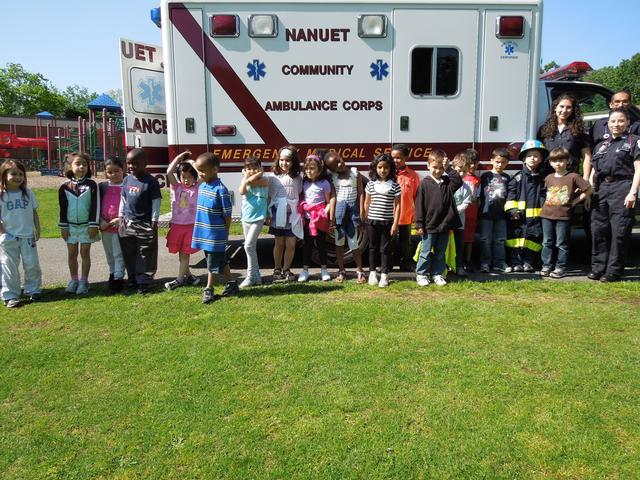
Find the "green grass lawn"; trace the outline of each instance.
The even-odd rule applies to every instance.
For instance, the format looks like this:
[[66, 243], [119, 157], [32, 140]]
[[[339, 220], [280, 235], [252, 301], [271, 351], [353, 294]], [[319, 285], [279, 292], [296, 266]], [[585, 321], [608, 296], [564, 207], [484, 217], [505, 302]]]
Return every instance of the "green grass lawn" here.
[[[52, 188], [42, 188], [33, 190], [39, 203], [38, 213], [40, 217], [41, 225], [41, 238], [58, 238], [60, 235], [60, 230], [58, 226], [59, 217], [58, 194], [58, 189]], [[170, 193], [168, 189], [163, 189], [162, 192], [161, 214], [167, 213], [171, 210], [170, 197]], [[230, 230], [230, 235], [243, 235], [242, 228], [239, 223], [232, 223]], [[169, 228], [160, 228], [159, 233], [161, 236], [165, 236]]]
[[365, 478], [497, 478], [570, 479], [637, 478], [640, 467], [640, 299], [638, 283], [524, 282], [456, 283], [441, 289], [420, 289], [411, 282], [397, 282], [385, 290], [360, 286], [313, 283], [259, 287], [207, 306], [200, 304], [196, 287], [141, 296], [108, 296], [98, 289], [87, 299], [65, 298], [59, 289], [47, 292], [47, 301], [0, 315], [0, 475], [3, 479], [168, 478]]

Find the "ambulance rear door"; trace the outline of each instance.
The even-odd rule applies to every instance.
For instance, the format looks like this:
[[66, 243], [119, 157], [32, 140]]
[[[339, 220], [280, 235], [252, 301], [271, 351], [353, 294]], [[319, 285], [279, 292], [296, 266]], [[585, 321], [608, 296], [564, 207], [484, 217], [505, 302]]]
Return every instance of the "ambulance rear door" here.
[[425, 144], [433, 148], [444, 148], [451, 156], [458, 149], [467, 148], [474, 143], [475, 125], [478, 32], [479, 14], [477, 10], [463, 7], [446, 9], [395, 9], [393, 13], [395, 44], [393, 55], [393, 89], [392, 140], [418, 147]]

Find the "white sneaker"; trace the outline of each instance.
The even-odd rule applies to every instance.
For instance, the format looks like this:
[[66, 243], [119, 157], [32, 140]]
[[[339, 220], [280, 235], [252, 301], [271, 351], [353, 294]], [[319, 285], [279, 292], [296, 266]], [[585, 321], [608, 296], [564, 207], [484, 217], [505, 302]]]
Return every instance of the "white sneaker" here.
[[389, 285], [388, 274], [382, 273], [380, 279], [378, 286], [381, 288], [384, 288], [388, 286]]
[[68, 283], [67, 287], [65, 289], [65, 293], [74, 294], [75, 294], [78, 288], [79, 283], [78, 280], [70, 280]]
[[324, 281], [330, 281], [331, 279], [331, 277], [326, 268], [322, 268], [321, 271], [321, 280]]
[[86, 281], [79, 281], [77, 289], [75, 293], [78, 295], [84, 295], [88, 293], [89, 291], [89, 283]]
[[512, 268], [509, 266], [505, 264], [506, 265], [501, 265], [494, 267], [494, 271], [495, 270], [500, 273], [510, 273], [512, 272]]
[[438, 286], [443, 286], [447, 285], [447, 283], [443, 276], [441, 275], [434, 275], [433, 278], [433, 283]]
[[422, 275], [418, 274], [416, 277], [416, 281], [419, 286], [424, 287], [428, 286], [430, 283], [429, 277], [426, 275]]
[[253, 286], [254, 284], [253, 280], [249, 277], [247, 277], [239, 284], [239, 288], [242, 289]]
[[378, 279], [375, 270], [373, 272], [372, 270], [369, 274], [368, 284], [372, 286], [378, 285]]
[[309, 275], [308, 270], [302, 270], [298, 277], [298, 282], [307, 282], [309, 279]]

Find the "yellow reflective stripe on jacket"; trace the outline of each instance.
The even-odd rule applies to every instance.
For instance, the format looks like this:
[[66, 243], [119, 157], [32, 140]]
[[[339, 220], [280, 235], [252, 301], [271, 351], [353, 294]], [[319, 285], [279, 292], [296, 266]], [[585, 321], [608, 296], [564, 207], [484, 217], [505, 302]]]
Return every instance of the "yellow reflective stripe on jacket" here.
[[542, 249], [542, 245], [527, 239], [524, 243], [524, 247], [529, 249], [535, 252], [540, 252]]
[[526, 201], [521, 201], [511, 200], [506, 202], [504, 207], [505, 211], [511, 210], [513, 209], [524, 210], [526, 207]]
[[525, 213], [527, 218], [532, 218], [539, 217], [541, 213], [542, 208], [526, 208]]
[[542, 245], [530, 240], [523, 238], [518, 238], [514, 239], [507, 239], [505, 243], [506, 247], [513, 248], [527, 248], [535, 252], [538, 252], [542, 250]]
[[524, 246], [524, 238], [519, 238], [515, 239], [507, 239], [505, 242], [505, 246], [511, 248], [520, 248]]

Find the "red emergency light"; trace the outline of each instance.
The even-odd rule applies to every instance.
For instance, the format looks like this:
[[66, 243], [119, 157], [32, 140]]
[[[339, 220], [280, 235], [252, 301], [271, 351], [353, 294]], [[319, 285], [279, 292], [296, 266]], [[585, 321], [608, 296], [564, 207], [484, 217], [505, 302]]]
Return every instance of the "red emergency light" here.
[[236, 134], [236, 126], [234, 125], [216, 125], [212, 127], [213, 132], [213, 136], [235, 136]]
[[519, 39], [524, 38], [524, 31], [525, 21], [523, 16], [498, 16], [496, 26], [496, 38]]
[[587, 62], [576, 61], [569, 64], [544, 73], [540, 77], [541, 80], [577, 80], [593, 69], [591, 67]]
[[210, 17], [211, 29], [211, 37], [239, 37], [239, 19], [237, 15], [232, 15], [226, 14], [224, 15], [213, 15]]

